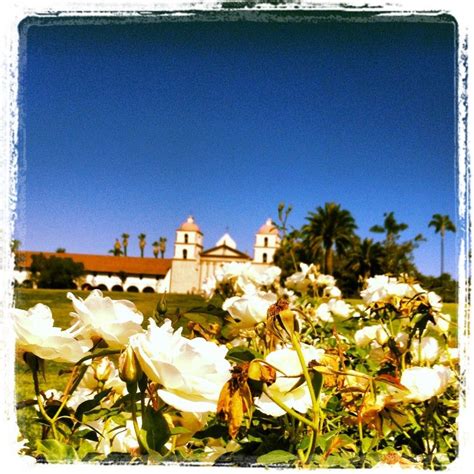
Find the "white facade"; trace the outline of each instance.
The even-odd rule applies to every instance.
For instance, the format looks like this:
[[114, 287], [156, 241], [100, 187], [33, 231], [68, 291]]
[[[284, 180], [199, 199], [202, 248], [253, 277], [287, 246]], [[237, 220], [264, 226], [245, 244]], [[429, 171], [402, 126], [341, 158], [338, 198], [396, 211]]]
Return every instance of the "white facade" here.
[[273, 224], [271, 219], [267, 219], [264, 225], [260, 227], [256, 235], [253, 259], [237, 249], [237, 245], [233, 238], [226, 232], [211, 249], [203, 251], [203, 235], [193, 218], [189, 217], [176, 231], [175, 251], [172, 265], [169, 292], [174, 293], [196, 293], [200, 292], [206, 279], [212, 277], [225, 263], [236, 262], [250, 262], [261, 268], [272, 265], [275, 253], [280, 245], [279, 232]]

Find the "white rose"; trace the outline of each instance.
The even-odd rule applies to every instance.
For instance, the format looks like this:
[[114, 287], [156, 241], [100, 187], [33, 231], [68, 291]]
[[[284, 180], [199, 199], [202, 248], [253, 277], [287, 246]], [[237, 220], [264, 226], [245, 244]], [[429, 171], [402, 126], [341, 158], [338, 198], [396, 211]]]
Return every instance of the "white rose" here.
[[249, 263], [230, 262], [225, 264], [219, 269], [215, 272], [215, 276], [218, 283], [225, 283], [237, 278], [242, 275], [245, 271], [249, 269], [251, 264]]
[[443, 334], [447, 334], [448, 333], [451, 321], [451, 317], [449, 314], [443, 313], [436, 313], [438, 314], [434, 314], [434, 318], [435, 324], [434, 324], [430, 321], [427, 326], [428, 328], [432, 328], [439, 333]]
[[225, 300], [222, 306], [223, 310], [228, 311], [237, 323], [240, 328], [250, 328], [263, 321], [266, 320], [268, 308], [277, 301], [277, 297], [274, 293], [268, 292], [255, 292], [229, 298]]
[[214, 275], [206, 279], [203, 283], [201, 288], [205, 298], [207, 299], [211, 299], [215, 292], [217, 284], [217, 281]]
[[258, 287], [266, 286], [266, 287], [270, 286], [277, 280], [281, 273], [281, 269], [276, 266], [272, 266], [262, 270], [255, 267], [251, 267], [246, 271], [244, 275], [252, 282]]
[[332, 287], [335, 287], [336, 281], [333, 276], [329, 275], [321, 274], [319, 274], [316, 279], [316, 282], [318, 286]]
[[440, 357], [440, 362], [444, 364], [451, 364], [458, 363], [459, 361], [459, 350], [458, 348], [454, 348], [448, 347], [442, 354]]
[[385, 275], [377, 275], [372, 277], [367, 280], [367, 286], [360, 294], [365, 303], [368, 304], [380, 301], [386, 298], [388, 294], [387, 288], [390, 282], [393, 282], [393, 279]]
[[[111, 449], [113, 452], [128, 453], [132, 453], [137, 451], [139, 447], [139, 444], [137, 440], [135, 431], [132, 420], [127, 420], [124, 428], [118, 429], [116, 428], [114, 431], [110, 430], [109, 432], [113, 437], [111, 445]], [[141, 417], [137, 417], [138, 424], [141, 425]]]
[[342, 293], [340, 289], [338, 287], [334, 286], [328, 286], [324, 289], [323, 294], [325, 297], [337, 299], [342, 297]]
[[329, 309], [333, 315], [340, 319], [344, 320], [349, 318], [353, 310], [351, 306], [344, 301], [339, 299], [331, 299], [328, 303]]
[[[277, 371], [276, 381], [267, 388], [270, 394], [278, 398], [289, 407], [301, 413], [306, 413], [311, 406], [311, 400], [308, 388], [306, 382], [297, 388], [292, 390], [298, 380], [298, 376], [302, 374], [302, 368], [297, 353], [293, 349], [285, 348], [271, 352], [264, 360], [284, 373]], [[255, 405], [259, 410], [268, 415], [277, 417], [285, 414], [286, 412], [273, 402], [266, 394], [262, 394], [260, 398], [256, 400]], [[302, 344], [302, 350], [305, 361], [308, 364], [311, 360], [321, 361], [324, 354], [324, 350], [314, 348], [313, 346]]]
[[402, 399], [408, 401], [421, 402], [442, 394], [446, 389], [450, 380], [451, 372], [449, 368], [440, 365], [436, 365], [432, 368], [424, 367], [414, 367], [404, 370], [399, 382], [409, 390], [409, 394], [402, 394]]
[[293, 274], [288, 277], [285, 281], [285, 286], [290, 289], [303, 293], [307, 291], [308, 287], [311, 283], [311, 281], [308, 277], [308, 275], [313, 269], [313, 264], [309, 265], [302, 263], [300, 263], [300, 267], [301, 271]]
[[90, 337], [100, 337], [112, 348], [121, 348], [127, 345], [130, 336], [143, 331], [141, 325], [143, 320], [143, 316], [136, 308], [132, 302], [125, 300], [113, 300], [108, 297], [103, 297], [101, 290], [93, 290], [85, 300], [78, 298], [73, 294], [69, 292], [66, 296], [72, 301], [75, 312], [70, 312], [71, 316], [76, 318], [81, 323], [83, 330], [83, 335]]
[[324, 322], [324, 323], [333, 322], [334, 320], [328, 305], [327, 303], [323, 303], [318, 306], [315, 315], [317, 319], [318, 320]]
[[174, 332], [171, 326], [171, 321], [167, 320], [159, 328], [154, 321], [150, 319], [148, 329], [145, 333], [133, 335], [129, 341], [143, 370], [151, 380], [162, 385], [163, 389], [158, 390], [158, 394], [164, 402], [179, 410], [199, 413], [216, 411], [217, 403], [221, 389], [230, 377], [230, 364], [225, 358], [228, 349], [199, 337], [190, 340], [181, 336], [181, 328]]
[[436, 311], [440, 312], [442, 309], [442, 301], [441, 297], [434, 292], [429, 292], [427, 296], [428, 297], [428, 301], [432, 308]]
[[378, 328], [381, 326], [379, 325], [374, 325], [370, 326], [367, 326], [363, 328], [356, 331], [354, 335], [355, 342], [358, 347], [364, 347], [371, 343], [371, 342], [375, 340]]
[[54, 326], [54, 322], [50, 308], [43, 304], [38, 304], [26, 311], [16, 308], [12, 310], [13, 323], [17, 338], [17, 344], [20, 349], [34, 354], [42, 359], [53, 360], [60, 362], [76, 363], [89, 351], [92, 346], [92, 341], [88, 340], [83, 340], [79, 341], [74, 338], [77, 333], [75, 326], [63, 331], [59, 328]]
[[439, 342], [434, 337], [428, 336], [421, 338], [421, 344], [416, 338], [412, 342], [411, 349], [412, 359], [414, 363], [427, 363], [431, 364], [435, 362], [439, 356], [440, 352]]
[[395, 337], [395, 342], [397, 347], [401, 352], [405, 352], [407, 348], [408, 342], [409, 337], [407, 333], [403, 332], [399, 332]]

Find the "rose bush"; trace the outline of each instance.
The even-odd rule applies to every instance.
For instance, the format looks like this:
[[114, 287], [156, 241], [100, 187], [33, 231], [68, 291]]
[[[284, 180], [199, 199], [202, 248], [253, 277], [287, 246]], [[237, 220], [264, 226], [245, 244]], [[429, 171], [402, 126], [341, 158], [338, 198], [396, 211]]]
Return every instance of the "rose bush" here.
[[[256, 269], [248, 264], [228, 263], [207, 281], [205, 291], [212, 301], [187, 313], [168, 313], [165, 301], [159, 297], [157, 310], [145, 324], [143, 315], [128, 301], [111, 299], [95, 289], [84, 300], [68, 292], [72, 307], [72, 326], [65, 330], [55, 327], [51, 310], [43, 305], [12, 312], [18, 347], [33, 374], [34, 398], [18, 405], [35, 406], [40, 438], [22, 443], [20, 452], [47, 461], [145, 462], [150, 463], [187, 462], [245, 464], [249, 462], [307, 467], [375, 467], [397, 465], [442, 469], [457, 456], [455, 431], [459, 388], [459, 353], [453, 333], [454, 321], [444, 312], [440, 297], [404, 275], [398, 278], [380, 274], [368, 279], [361, 293], [363, 304], [351, 304], [344, 300], [334, 276], [321, 274], [316, 266], [300, 264], [300, 270], [280, 283], [280, 268]], [[69, 364], [63, 371], [69, 377], [61, 390], [40, 387], [46, 382], [39, 376], [48, 360]]]

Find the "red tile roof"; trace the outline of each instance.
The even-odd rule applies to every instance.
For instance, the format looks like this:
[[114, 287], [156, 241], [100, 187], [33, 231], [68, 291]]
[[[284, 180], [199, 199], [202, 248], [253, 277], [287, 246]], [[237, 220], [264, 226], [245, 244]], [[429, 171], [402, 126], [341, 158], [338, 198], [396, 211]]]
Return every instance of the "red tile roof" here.
[[123, 271], [128, 274], [145, 275], [164, 276], [171, 267], [172, 259], [131, 257], [82, 254], [27, 251], [19, 251], [19, 256], [24, 257], [21, 262], [21, 266], [29, 268], [32, 260], [30, 256], [42, 253], [45, 257], [54, 256], [62, 258], [70, 258], [74, 261], [83, 263], [86, 272], [93, 273], [115, 273]]

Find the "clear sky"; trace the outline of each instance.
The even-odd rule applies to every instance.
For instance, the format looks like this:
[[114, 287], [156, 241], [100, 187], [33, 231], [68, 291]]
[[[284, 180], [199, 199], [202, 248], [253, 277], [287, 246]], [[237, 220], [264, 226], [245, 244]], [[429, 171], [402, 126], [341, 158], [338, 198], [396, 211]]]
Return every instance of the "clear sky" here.
[[[300, 228], [309, 212], [329, 201], [338, 202], [355, 216], [360, 237], [382, 238], [368, 229], [383, 222], [383, 212], [394, 210], [397, 219], [410, 225], [403, 237], [410, 238], [421, 232], [428, 238], [415, 253], [417, 266], [423, 273], [438, 275], [440, 237], [426, 226], [435, 212], [456, 217], [456, 187], [455, 32], [453, 24], [417, 22], [345, 23], [272, 23], [239, 21], [104, 25], [32, 26], [26, 31], [24, 55], [20, 71], [22, 125], [19, 221], [16, 234], [24, 249], [50, 251], [63, 246], [69, 252], [106, 254], [123, 232], [130, 233], [129, 255], [139, 255], [138, 233], [146, 233], [148, 245], [145, 255], [152, 256], [151, 243], [162, 235], [168, 238], [167, 256], [171, 256], [175, 229], [192, 213], [204, 234], [204, 247], [211, 247], [227, 229], [241, 250], [253, 254], [254, 234], [267, 217], [276, 218], [277, 205], [282, 201], [294, 207], [288, 223]], [[456, 274], [455, 236], [447, 235], [445, 270]]]

